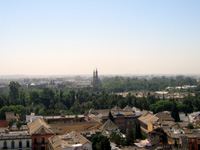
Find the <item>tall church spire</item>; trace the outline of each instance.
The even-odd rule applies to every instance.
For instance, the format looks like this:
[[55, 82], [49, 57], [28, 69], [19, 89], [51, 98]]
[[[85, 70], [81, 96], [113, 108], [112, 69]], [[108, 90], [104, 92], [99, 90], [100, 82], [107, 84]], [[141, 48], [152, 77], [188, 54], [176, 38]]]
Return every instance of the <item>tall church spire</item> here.
[[93, 70], [93, 78], [92, 83], [93, 87], [97, 87], [100, 86], [100, 81], [98, 77], [98, 70], [96, 69], [97, 70]]
[[96, 68], [96, 77], [98, 80], [98, 72]]

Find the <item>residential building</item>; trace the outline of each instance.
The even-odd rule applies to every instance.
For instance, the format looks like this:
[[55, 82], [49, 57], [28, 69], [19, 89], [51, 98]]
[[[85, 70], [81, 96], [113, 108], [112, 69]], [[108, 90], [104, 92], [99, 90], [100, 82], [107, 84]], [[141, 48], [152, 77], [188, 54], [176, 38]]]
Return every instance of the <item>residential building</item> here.
[[85, 111], [87, 112], [85, 113], [89, 120], [90, 119], [92, 118], [97, 120], [103, 123], [104, 123], [108, 120], [108, 116], [110, 111], [110, 109], [106, 109], [98, 110], [90, 109], [89, 111]]
[[49, 123], [47, 124], [59, 123], [63, 123], [78, 122], [84, 122], [85, 120], [85, 116], [83, 115], [62, 115], [60, 116], [45, 116], [44, 118], [45, 122]]
[[49, 144], [50, 142], [49, 149], [52, 150], [66, 150], [64, 149], [71, 150], [92, 150], [92, 143], [84, 137], [81, 134], [74, 131], [70, 132], [64, 135], [57, 136], [53, 136], [49, 138]]
[[113, 132], [118, 132], [119, 134], [120, 131], [117, 125], [113, 123], [109, 118], [100, 129], [102, 130], [102, 134], [108, 137], [110, 137], [110, 134]]
[[100, 122], [95, 121], [93, 120], [89, 120], [91, 121], [79, 122], [64, 123], [50, 124], [49, 125], [51, 130], [56, 129], [57, 129], [63, 132], [63, 133], [67, 132], [74, 131], [89, 130], [96, 129], [100, 128], [103, 124]]
[[7, 123], [10, 119], [16, 120], [16, 116], [15, 116], [14, 112], [5, 112], [6, 118]]
[[32, 142], [31, 137], [29, 133], [25, 131], [26, 132], [19, 131], [21, 132], [10, 132], [1, 133], [0, 138], [0, 149], [4, 149], [21, 150], [31, 150], [32, 148]]
[[136, 122], [138, 122], [138, 119], [141, 115], [141, 113], [137, 111], [137, 112], [133, 110], [133, 109], [128, 106], [127, 106], [123, 109], [117, 106], [116, 106], [110, 110], [109, 109], [101, 110], [96, 110], [92, 109], [87, 112], [86, 113], [86, 114], [89, 119], [92, 118], [101, 121], [103, 123], [105, 123], [108, 119], [109, 112], [111, 112], [112, 115], [114, 119], [114, 122], [118, 127], [122, 133], [128, 133], [128, 130], [129, 126], [135, 126]]
[[84, 130], [76, 131], [76, 132], [81, 134], [82, 135], [90, 141], [91, 141], [94, 136], [98, 134], [102, 134], [102, 130], [98, 129], [91, 129], [89, 130]]
[[161, 122], [166, 121], [171, 121], [173, 123], [175, 121], [174, 118], [172, 118], [168, 112], [162, 112], [155, 114], [155, 115], [147, 111], [148, 112], [144, 112], [142, 116], [138, 118], [141, 128], [143, 132], [147, 133], [151, 131], [153, 131], [153, 129], [154, 129], [161, 126]]
[[42, 119], [44, 117], [42, 116], [36, 116], [35, 113], [31, 113], [31, 115], [26, 115], [26, 122], [28, 123], [29, 122], [33, 122], [37, 120], [38, 119]]
[[121, 107], [116, 106], [115, 107], [111, 109], [111, 112], [114, 118], [114, 122], [118, 127], [122, 133], [128, 133], [128, 128], [130, 127], [134, 127], [136, 123], [137, 121], [138, 123], [138, 119], [141, 115], [141, 113], [135, 112], [128, 106], [127, 106], [123, 109], [119, 108]]
[[39, 119], [33, 122], [28, 124], [29, 130], [30, 136], [31, 134], [32, 144], [32, 149], [35, 150], [47, 150], [49, 149], [48, 138], [56, 134], [51, 130], [49, 125], [43, 120], [41, 119]]
[[138, 118], [140, 125], [142, 131], [146, 133], [147, 133], [153, 130], [153, 123], [157, 122], [159, 119], [159, 118], [147, 111], [148, 112], [143, 113], [143, 115], [142, 116]]

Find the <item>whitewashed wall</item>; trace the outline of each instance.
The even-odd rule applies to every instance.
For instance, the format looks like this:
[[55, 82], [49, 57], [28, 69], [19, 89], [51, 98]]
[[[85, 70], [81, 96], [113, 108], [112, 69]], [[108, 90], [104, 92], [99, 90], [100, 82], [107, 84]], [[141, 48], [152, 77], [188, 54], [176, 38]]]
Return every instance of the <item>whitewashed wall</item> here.
[[[1, 138], [0, 143], [0, 149], [2, 149], [4, 145], [4, 141], [8, 142], [7, 143], [7, 148], [10, 149], [11, 149], [11, 143], [13, 140], [2, 140]], [[26, 148], [27, 150], [26, 145], [27, 147], [26, 143], [27, 145], [27, 140], [29, 140], [29, 147], [31, 150], [32, 140], [30, 139], [21, 139], [22, 143], [22, 148]], [[20, 139], [16, 140], [13, 141], [15, 142], [14, 147], [15, 145], [15, 149], [19, 149], [19, 143]]]

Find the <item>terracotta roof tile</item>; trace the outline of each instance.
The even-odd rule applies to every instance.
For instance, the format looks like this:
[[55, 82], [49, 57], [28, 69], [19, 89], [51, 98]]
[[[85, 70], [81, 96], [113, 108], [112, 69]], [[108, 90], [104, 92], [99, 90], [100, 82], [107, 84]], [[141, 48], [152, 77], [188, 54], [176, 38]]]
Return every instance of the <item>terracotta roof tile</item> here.
[[50, 126], [45, 122], [44, 121], [43, 119], [37, 119], [37, 120], [28, 124], [29, 129], [30, 133], [31, 134], [35, 134], [40, 133], [43, 128], [45, 132], [46, 133], [52, 133], [54, 132], [50, 130]]

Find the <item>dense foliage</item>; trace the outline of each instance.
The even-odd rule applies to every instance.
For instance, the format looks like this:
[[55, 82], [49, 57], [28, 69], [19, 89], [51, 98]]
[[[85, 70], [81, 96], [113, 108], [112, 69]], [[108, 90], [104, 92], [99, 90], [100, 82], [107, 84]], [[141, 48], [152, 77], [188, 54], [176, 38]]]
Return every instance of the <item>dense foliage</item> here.
[[[123, 108], [127, 105], [136, 107], [141, 109], [150, 110], [156, 113], [162, 111], [171, 111], [173, 104], [174, 99], [168, 100], [161, 100], [150, 94], [146, 97], [141, 97], [139, 98], [133, 95], [129, 94], [125, 97], [110, 92], [115, 92], [131, 90], [139, 90], [143, 89], [150, 90], [154, 90], [163, 89], [169, 85], [174, 85], [178, 86], [187, 84], [192, 85], [197, 84], [196, 80], [188, 77], [178, 76], [175, 78], [157, 77], [147, 80], [148, 79], [129, 78], [119, 77], [107, 78], [103, 79], [101, 88], [84, 88], [80, 90], [66, 89], [51, 89], [47, 88], [37, 89], [32, 89], [22, 88], [18, 82], [10, 82], [9, 89], [9, 94], [7, 95], [0, 94], [0, 119], [5, 119], [5, 115], [4, 112], [13, 110], [16, 113], [20, 113], [25, 111], [25, 114], [30, 114], [30, 112], [34, 112], [38, 115], [60, 115], [60, 111], [63, 110], [68, 114], [78, 114], [83, 113], [87, 110], [92, 108], [97, 109], [108, 109], [116, 106]], [[200, 111], [200, 88], [199, 84], [195, 91], [196, 97], [189, 96], [184, 98], [183, 102], [176, 101], [177, 107], [180, 112], [184, 112], [185, 114], [190, 113], [194, 111]]]
[[171, 113], [171, 115], [175, 120], [175, 122], [180, 122], [179, 112], [176, 102], [173, 102]]
[[123, 138], [121, 133], [116, 132], [112, 132], [110, 136], [110, 141], [113, 142], [118, 146], [120, 145], [125, 146], [126, 145], [125, 142], [125, 138]]
[[111, 150], [111, 148], [109, 140], [106, 136], [100, 135], [95, 135], [92, 139], [92, 149], [95, 150]]
[[142, 90], [153, 91], [163, 90], [167, 87], [170, 86], [174, 87], [174, 86], [193, 85], [197, 85], [197, 80], [190, 77], [179, 76], [173, 77], [168, 78], [163, 76], [164, 77], [153, 77], [149, 79], [144, 78], [138, 79], [140, 78], [132, 78], [126, 77], [128, 78], [117, 76], [116, 77], [104, 78], [102, 81], [102, 87], [105, 91], [110, 92], [115, 92], [134, 91], [138, 91]]

